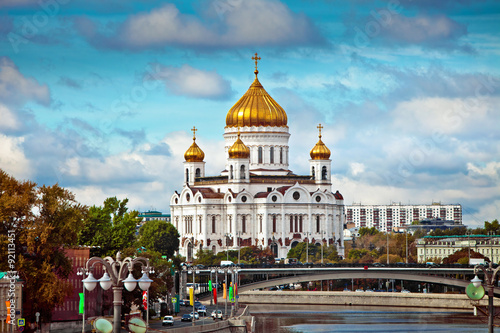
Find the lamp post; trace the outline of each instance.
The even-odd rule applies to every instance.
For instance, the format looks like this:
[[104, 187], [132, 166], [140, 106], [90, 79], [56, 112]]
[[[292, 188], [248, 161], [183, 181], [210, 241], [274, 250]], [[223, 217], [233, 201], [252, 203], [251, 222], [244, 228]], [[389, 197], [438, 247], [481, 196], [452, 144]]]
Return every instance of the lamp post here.
[[[121, 326], [121, 318], [122, 290], [124, 286], [129, 292], [134, 290], [138, 282], [141, 289], [148, 290], [152, 281], [147, 276], [147, 271], [152, 272], [149, 263], [149, 259], [142, 257], [132, 258], [128, 257], [122, 260], [120, 251], [116, 256], [116, 260], [109, 256], [104, 258], [94, 257], [88, 259], [85, 266], [85, 270], [88, 274], [87, 278], [83, 280], [84, 288], [91, 291], [96, 288], [98, 281], [102, 289], [107, 290], [113, 286], [113, 305], [114, 309], [113, 322], [113, 332], [120, 332]], [[104, 274], [99, 280], [95, 279], [92, 273], [94, 266], [98, 263], [103, 265], [105, 270]], [[143, 269], [143, 277], [137, 281], [133, 276], [132, 272], [135, 264], [140, 264]], [[128, 275], [125, 279], [125, 277], [128, 269]]]
[[195, 326], [195, 299], [194, 299], [196, 287], [195, 280], [195, 274], [198, 273], [199, 273], [199, 271], [194, 269], [188, 269], [188, 273], [191, 273], [193, 276], [193, 311], [192, 322], [192, 326]]
[[324, 243], [323, 238], [325, 233], [326, 233], [325, 231], [321, 231], [321, 264], [323, 264], [323, 247]]
[[469, 261], [468, 264], [470, 264], [470, 242], [471, 230], [467, 230], [467, 233], [466, 233], [468, 237], [468, 257]]
[[311, 233], [309, 232], [305, 232], [306, 238], [307, 238], [306, 251], [306, 262], [309, 262], [308, 257], [308, 249], [309, 239], [309, 235], [311, 235]]
[[236, 232], [237, 243], [238, 249], [238, 264], [240, 264], [240, 248], [241, 250], [240, 243], [240, 232], [238, 232], [240, 231]]
[[226, 233], [225, 235], [226, 249], [226, 258], [227, 262], [229, 260], [228, 257], [228, 247], [229, 249], [228, 242], [228, 237], [231, 237], [231, 234], [230, 233]]
[[[82, 325], [82, 333], [85, 333], [85, 286], [82, 282], [82, 289], [84, 302], [83, 306]], [[77, 273], [75, 273], [79, 276], [82, 276], [88, 274], [88, 271], [84, 268], [83, 267], [79, 267], [78, 269], [77, 267]]]
[[475, 277], [471, 281], [476, 288], [480, 286], [482, 281], [478, 278], [477, 273], [481, 270], [483, 272], [488, 296], [488, 332], [493, 333], [494, 309], [493, 303], [494, 291], [494, 285], [498, 271], [500, 270], [500, 266], [494, 269], [493, 269], [491, 260], [489, 263], [489, 267], [485, 267], [482, 265], [475, 265], [474, 270]]
[[387, 244], [387, 265], [389, 265], [389, 229], [388, 229], [386, 224], [386, 228]]

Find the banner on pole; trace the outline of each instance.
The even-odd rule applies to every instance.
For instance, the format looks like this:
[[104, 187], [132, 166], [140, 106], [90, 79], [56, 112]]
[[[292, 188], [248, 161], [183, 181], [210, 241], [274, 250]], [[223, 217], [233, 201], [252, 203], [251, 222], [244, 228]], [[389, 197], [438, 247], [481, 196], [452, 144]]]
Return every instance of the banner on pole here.
[[148, 302], [147, 297], [148, 299], [147, 291], [143, 291], [143, 302], [144, 310], [146, 310], [147, 312], [148, 308]]
[[85, 305], [84, 300], [85, 302], [84, 297], [84, 293], [79, 293], [79, 314], [84, 314], [84, 303]]
[[226, 299], [227, 298], [227, 294], [226, 285], [227, 284], [223, 283], [223, 299]]
[[193, 306], [194, 304], [194, 290], [191, 286], [189, 289], [190, 305]]

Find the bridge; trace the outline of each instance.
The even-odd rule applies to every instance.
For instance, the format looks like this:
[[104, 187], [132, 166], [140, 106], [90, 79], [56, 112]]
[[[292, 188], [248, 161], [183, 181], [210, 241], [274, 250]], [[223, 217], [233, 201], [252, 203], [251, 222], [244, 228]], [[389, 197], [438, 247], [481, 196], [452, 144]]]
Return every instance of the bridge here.
[[[474, 275], [474, 267], [375, 267], [371, 266], [357, 267], [271, 267], [245, 268], [238, 268], [238, 274], [241, 276], [252, 276], [251, 282], [246, 284], [242, 283], [238, 288], [240, 292], [276, 286], [285, 284], [327, 280], [358, 279], [393, 279], [407, 281], [413, 281], [444, 285], [461, 288], [466, 288], [470, 281]], [[195, 274], [202, 277], [196, 283], [208, 282], [208, 278], [212, 275], [212, 281], [215, 282], [214, 272], [221, 271], [221, 267], [215, 267], [208, 269], [201, 269]], [[186, 289], [183, 281], [187, 282], [187, 276], [186, 271], [182, 271], [180, 292], [182, 297]], [[496, 297], [500, 297], [500, 288], [495, 288], [494, 293]], [[226, 267], [224, 273], [219, 273], [219, 282], [221, 282], [227, 269]], [[230, 274], [228, 274], [228, 281], [232, 280]]]

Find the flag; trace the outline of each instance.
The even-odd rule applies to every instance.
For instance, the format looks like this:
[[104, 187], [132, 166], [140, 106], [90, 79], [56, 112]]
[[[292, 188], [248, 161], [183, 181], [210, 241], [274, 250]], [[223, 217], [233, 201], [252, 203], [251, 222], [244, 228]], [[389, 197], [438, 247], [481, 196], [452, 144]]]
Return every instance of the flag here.
[[5, 301], [7, 310], [7, 316], [6, 323], [9, 324], [11, 323], [10, 310], [10, 301]]
[[235, 283], [234, 286], [234, 294], [236, 298], [238, 294], [237, 289], [237, 283]]
[[209, 290], [211, 293], [212, 289], [212, 282], [213, 281], [209, 280]]
[[84, 297], [84, 293], [79, 293], [79, 299], [80, 297], [79, 306], [79, 314], [84, 314], [84, 303], [85, 305], [84, 300], [85, 302]]
[[217, 304], [217, 290], [215, 289], [213, 289], [214, 303], [215, 304]]
[[226, 299], [227, 297], [226, 285], [227, 284], [223, 283], [223, 299]]
[[234, 301], [233, 290], [233, 286], [230, 286], [229, 291], [229, 298], [230, 302], [233, 302]]
[[194, 290], [192, 287], [190, 288], [189, 289], [190, 305], [193, 306], [194, 304]]
[[148, 294], [147, 296], [147, 291], [143, 291], [143, 302], [144, 310], [147, 311], [148, 309], [148, 304], [147, 300]]

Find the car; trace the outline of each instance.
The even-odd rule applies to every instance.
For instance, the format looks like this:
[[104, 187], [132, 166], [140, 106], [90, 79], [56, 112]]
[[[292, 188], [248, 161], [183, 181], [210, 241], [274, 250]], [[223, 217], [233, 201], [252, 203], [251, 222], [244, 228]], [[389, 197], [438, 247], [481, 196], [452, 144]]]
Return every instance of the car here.
[[185, 299], [184, 301], [183, 299], [183, 306], [187, 307], [191, 306], [190, 301], [189, 299]]
[[364, 292], [364, 290], [362, 289], [356, 289], [355, 292]]
[[401, 293], [410, 293], [410, 291], [405, 289], [401, 290]]
[[195, 308], [201, 307], [202, 305], [202, 303], [198, 301], [195, 301], [194, 304]]
[[162, 323], [162, 327], [163, 326], [169, 325], [172, 326], [174, 325], [174, 318], [171, 316], [164, 316]]
[[206, 316], [207, 314], [207, 310], [206, 306], [202, 305], [201, 306], [197, 308], [197, 311], [200, 316]]
[[211, 317], [214, 319], [223, 319], [223, 312], [220, 310], [214, 310], [213, 312], [212, 310]]
[[197, 319], [199, 319], [199, 315], [198, 312], [194, 311], [195, 312], [191, 312], [190, 315], [190, 316], [194, 316], [195, 321]]
[[192, 321], [192, 316], [189, 314], [185, 314], [181, 317], [181, 321]]

